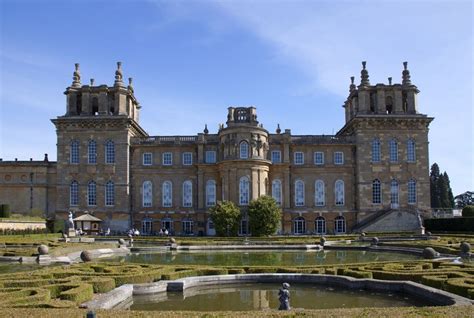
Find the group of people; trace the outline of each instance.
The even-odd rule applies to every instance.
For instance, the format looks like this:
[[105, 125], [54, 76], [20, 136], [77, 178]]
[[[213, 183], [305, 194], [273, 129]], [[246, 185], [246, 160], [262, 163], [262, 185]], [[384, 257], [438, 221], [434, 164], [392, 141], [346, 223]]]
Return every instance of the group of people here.
[[129, 236], [138, 236], [140, 235], [140, 231], [137, 229], [133, 228], [129, 230], [128, 233]]
[[164, 228], [160, 229], [159, 236], [168, 236], [169, 234], [169, 233], [168, 229], [165, 228], [163, 229]]

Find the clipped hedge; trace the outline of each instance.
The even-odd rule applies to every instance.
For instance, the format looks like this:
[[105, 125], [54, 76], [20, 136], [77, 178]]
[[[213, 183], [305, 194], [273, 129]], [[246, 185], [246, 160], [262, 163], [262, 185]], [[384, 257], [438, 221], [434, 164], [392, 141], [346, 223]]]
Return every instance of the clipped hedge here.
[[474, 232], [474, 217], [463, 217], [461, 218], [453, 218], [427, 219], [424, 221], [425, 229], [428, 231], [453, 232]]

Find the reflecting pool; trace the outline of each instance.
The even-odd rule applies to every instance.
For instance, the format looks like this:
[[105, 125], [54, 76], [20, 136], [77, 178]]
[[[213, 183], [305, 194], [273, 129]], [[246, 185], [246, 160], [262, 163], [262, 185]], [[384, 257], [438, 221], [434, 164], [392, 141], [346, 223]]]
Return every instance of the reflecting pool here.
[[[245, 284], [218, 286], [212, 286], [186, 289], [184, 293], [162, 293], [146, 296], [134, 296], [130, 310], [152, 310], [169, 311], [174, 310], [211, 311], [237, 311], [278, 309], [279, 304], [278, 297], [278, 291], [281, 285], [275, 284]], [[325, 286], [321, 285], [295, 284], [290, 287], [290, 303], [292, 308], [317, 309], [342, 308], [373, 307], [427, 306], [431, 304], [423, 300], [396, 293], [386, 293], [361, 290], [352, 290], [345, 288]]]
[[119, 257], [113, 259], [127, 262], [136, 263], [185, 265], [205, 265], [238, 266], [270, 266], [274, 265], [291, 266], [337, 264], [356, 263], [384, 261], [403, 261], [421, 259], [421, 257], [409, 254], [374, 251], [352, 250], [335, 250], [307, 251], [297, 250], [293, 251], [287, 250], [262, 250], [256, 251], [248, 250], [212, 251], [188, 251], [152, 253], [136, 253]]

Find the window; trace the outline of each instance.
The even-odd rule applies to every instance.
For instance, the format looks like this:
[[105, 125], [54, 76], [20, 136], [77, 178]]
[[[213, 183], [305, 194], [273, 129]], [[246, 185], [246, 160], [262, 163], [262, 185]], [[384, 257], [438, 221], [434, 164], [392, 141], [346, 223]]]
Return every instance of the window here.
[[170, 181], [166, 181], [163, 183], [162, 196], [162, 206], [165, 207], [171, 207], [172, 205], [172, 184]]
[[335, 152], [334, 155], [334, 164], [336, 165], [340, 165], [344, 164], [344, 157], [343, 152]]
[[142, 203], [143, 207], [151, 207], [152, 205], [152, 195], [153, 197], [152, 188], [152, 182], [150, 181], [144, 181], [142, 187]]
[[106, 183], [105, 188], [105, 205], [108, 206], [113, 206], [114, 204], [115, 191], [114, 186], [114, 182], [110, 180]]
[[146, 218], [142, 220], [142, 234], [152, 234], [153, 227], [153, 223], [152, 219], [148, 218]]
[[317, 165], [323, 165], [324, 163], [324, 153], [322, 152], [315, 152], [314, 155], [314, 164]]
[[293, 230], [294, 234], [305, 234], [306, 232], [306, 223], [304, 218], [302, 217], [298, 217], [294, 219], [293, 224]]
[[346, 228], [345, 219], [343, 216], [337, 216], [335, 220], [335, 233], [338, 234], [344, 233], [346, 232]]
[[410, 162], [415, 162], [416, 160], [415, 143], [416, 142], [412, 139], [409, 139], [407, 143], [407, 161]]
[[91, 164], [96, 164], [97, 162], [97, 148], [96, 143], [94, 140], [90, 140], [88, 143], [88, 163]]
[[372, 162], [380, 162], [381, 160], [380, 144], [380, 140], [377, 138], [372, 141]]
[[143, 165], [152, 165], [153, 157], [152, 158], [152, 153], [143, 153]]
[[185, 165], [192, 165], [193, 161], [192, 154], [191, 152], [184, 152], [182, 156], [182, 164]]
[[87, 193], [87, 198], [88, 206], [96, 206], [97, 202], [96, 201], [96, 184], [94, 181], [90, 181], [88, 184]]
[[183, 203], [183, 207], [192, 207], [192, 182], [188, 180], [183, 183], [183, 199], [182, 197]]
[[170, 152], [165, 152], [164, 154], [163, 152], [162, 159], [162, 164], [165, 165], [172, 165], [172, 153]]
[[390, 162], [397, 162], [398, 160], [398, 144], [396, 140], [395, 139], [391, 139], [389, 143], [389, 152]]
[[326, 232], [326, 222], [324, 217], [323, 217], [320, 216], [316, 218], [315, 223], [315, 230], [316, 234], [325, 234]]
[[239, 187], [239, 204], [242, 205], [248, 205], [249, 201], [250, 193], [250, 189], [249, 178], [244, 176], [240, 178]]
[[392, 180], [391, 183], [391, 189], [390, 193], [391, 207], [394, 208], [398, 208], [399, 200], [399, 186], [397, 181], [396, 180]]
[[321, 180], [317, 180], [315, 183], [315, 205], [318, 206], [324, 206], [325, 204], [325, 186], [323, 181]]
[[206, 184], [206, 206], [210, 207], [211, 206], [215, 206], [216, 204], [216, 182], [213, 180], [208, 180]]
[[79, 195], [78, 182], [76, 181], [72, 181], [70, 185], [70, 206], [76, 206], [78, 205]]
[[381, 196], [381, 184], [379, 180], [377, 179], [375, 179], [372, 184], [372, 203], [375, 204], [380, 204], [382, 203]]
[[194, 224], [193, 220], [189, 219], [186, 219], [182, 221], [182, 230], [184, 235], [189, 235], [194, 234], [193, 226]]
[[281, 151], [272, 151], [271, 154], [271, 159], [272, 163], [281, 163]]
[[272, 182], [272, 196], [275, 200], [278, 205], [281, 205], [282, 201], [281, 182], [281, 181], [277, 179]]
[[114, 164], [115, 162], [115, 146], [113, 141], [110, 140], [106, 142], [105, 149], [105, 156], [106, 160], [105, 163], [108, 164]]
[[412, 179], [408, 181], [408, 204], [414, 204], [417, 202], [416, 185], [416, 181]]
[[214, 151], [206, 151], [205, 156], [205, 162], [208, 163], [216, 163], [216, 152]]
[[242, 141], [240, 144], [240, 159], [248, 159], [249, 157], [249, 146], [247, 142], [246, 141]]
[[305, 204], [305, 198], [304, 194], [305, 194], [304, 186], [304, 182], [301, 180], [297, 180], [295, 183], [295, 206], [304, 206]]
[[168, 230], [171, 235], [173, 228], [173, 220], [171, 218], [167, 217], [167, 218], [162, 219], [161, 224], [161, 228], [164, 229]]
[[296, 165], [300, 165], [304, 164], [304, 153], [302, 152], [295, 152], [294, 155], [294, 164]]
[[74, 164], [78, 164], [79, 162], [79, 141], [75, 140], [72, 140], [70, 146], [70, 163]]
[[344, 182], [341, 180], [337, 180], [335, 183], [335, 202], [336, 206], [343, 206], [344, 204]]

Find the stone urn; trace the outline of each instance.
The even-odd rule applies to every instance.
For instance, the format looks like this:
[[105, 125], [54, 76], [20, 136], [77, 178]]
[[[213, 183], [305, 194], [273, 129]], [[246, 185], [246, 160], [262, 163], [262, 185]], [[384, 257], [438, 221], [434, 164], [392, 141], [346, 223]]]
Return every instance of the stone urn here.
[[426, 247], [423, 251], [422, 256], [423, 254], [423, 258], [428, 259], [433, 259], [437, 257], [439, 257], [439, 253], [432, 248], [430, 247]]
[[125, 240], [121, 238], [118, 240], [119, 245], [125, 245]]
[[41, 244], [43, 245], [38, 246], [37, 250], [39, 255], [47, 255], [49, 252], [49, 247], [47, 245]]
[[86, 250], [81, 252], [80, 257], [83, 262], [90, 262], [92, 259], [92, 255], [90, 251], [89, 251]]

